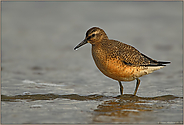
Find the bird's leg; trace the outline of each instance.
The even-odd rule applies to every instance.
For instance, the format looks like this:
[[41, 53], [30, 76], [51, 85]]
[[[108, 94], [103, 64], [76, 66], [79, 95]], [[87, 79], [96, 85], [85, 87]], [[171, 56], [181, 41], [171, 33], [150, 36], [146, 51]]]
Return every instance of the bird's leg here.
[[123, 87], [120, 80], [119, 82], [118, 80], [120, 87], [120, 94], [123, 95]]
[[133, 96], [134, 95], [136, 95], [138, 88], [140, 84], [140, 81], [137, 77], [136, 81], [137, 79], [136, 86]]

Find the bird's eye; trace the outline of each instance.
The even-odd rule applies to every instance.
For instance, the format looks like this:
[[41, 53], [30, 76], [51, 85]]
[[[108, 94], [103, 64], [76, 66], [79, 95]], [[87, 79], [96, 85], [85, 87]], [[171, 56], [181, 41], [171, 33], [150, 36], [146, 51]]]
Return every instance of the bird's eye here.
[[94, 34], [93, 34], [86, 39], [89, 40], [96, 35]]
[[92, 37], [96, 36], [94, 35], [96, 34], [92, 34]]

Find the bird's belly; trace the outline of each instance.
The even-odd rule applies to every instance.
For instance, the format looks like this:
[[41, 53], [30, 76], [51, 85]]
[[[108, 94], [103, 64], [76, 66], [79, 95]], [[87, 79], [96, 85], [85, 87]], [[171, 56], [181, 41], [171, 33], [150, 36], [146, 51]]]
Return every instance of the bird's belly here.
[[131, 66], [123, 64], [121, 61], [115, 58], [111, 58], [113, 59], [102, 60], [98, 59], [99, 60], [95, 59], [94, 59], [97, 66], [100, 71], [105, 75], [115, 80], [122, 81], [131, 81], [139, 77], [139, 75], [136, 75], [136, 71], [138, 74], [138, 71], [136, 67]]

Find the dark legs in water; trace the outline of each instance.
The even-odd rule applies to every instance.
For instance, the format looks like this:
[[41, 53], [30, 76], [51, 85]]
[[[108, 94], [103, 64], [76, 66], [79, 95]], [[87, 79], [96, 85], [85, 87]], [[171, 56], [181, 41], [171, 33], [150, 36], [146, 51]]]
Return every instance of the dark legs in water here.
[[118, 80], [120, 87], [120, 94], [123, 95], [123, 87], [120, 80], [119, 82]]
[[[136, 86], [133, 96], [134, 95], [136, 95], [138, 88], [140, 84], [140, 81], [137, 77], [136, 81], [137, 79]], [[120, 94], [123, 95], [123, 87], [120, 80], [119, 82], [118, 80], [120, 87]]]
[[137, 77], [136, 81], [137, 79], [136, 87], [134, 93], [134, 95], [136, 95], [138, 88], [140, 84], [140, 81]]

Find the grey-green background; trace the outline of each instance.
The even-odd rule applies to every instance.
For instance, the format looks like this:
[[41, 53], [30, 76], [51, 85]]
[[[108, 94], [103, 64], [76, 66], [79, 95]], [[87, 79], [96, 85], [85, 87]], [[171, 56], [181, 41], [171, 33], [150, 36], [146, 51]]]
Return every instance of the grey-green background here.
[[[182, 32], [182, 2], [2, 2], [2, 41], [2, 75], [1, 86], [2, 94], [9, 96], [31, 94], [46, 94], [50, 93], [64, 95], [75, 94], [85, 96], [96, 94], [107, 96], [115, 96], [119, 95], [119, 87], [118, 82], [110, 79], [105, 76], [98, 70], [93, 61], [91, 54], [91, 45], [88, 44], [76, 51], [72, 50], [76, 45], [84, 39], [86, 31], [93, 26], [98, 26], [104, 29], [109, 38], [118, 40], [124, 42], [133, 46], [143, 53], [156, 60], [171, 61], [171, 64], [160, 70], [141, 78], [141, 84], [137, 94], [140, 97], [155, 97], [165, 95], [171, 95], [179, 97], [183, 97], [182, 90]], [[80, 101], [68, 99], [59, 99], [50, 100], [40, 100], [32, 101], [20, 100], [16, 102], [8, 102], [2, 101], [1, 111], [2, 117], [2, 123], [97, 123], [94, 119], [95, 115], [94, 111], [102, 101]], [[139, 123], [143, 122], [150, 123], [155, 123], [168, 121], [173, 122], [182, 122], [182, 100], [177, 100], [169, 107], [158, 111], [159, 113], [155, 115], [153, 111], [150, 115], [154, 115], [154, 119], [143, 119], [139, 121], [133, 120], [128, 123]], [[129, 94], [133, 93], [135, 85], [135, 81], [130, 82], [124, 82], [124, 93]], [[112, 123], [117, 122], [123, 122], [122, 120], [118, 121], [105, 121], [112, 118], [111, 116], [107, 117], [99, 116], [97, 121]], [[145, 113], [142, 117], [148, 115]]]

